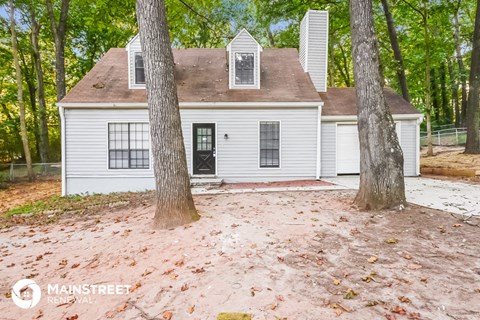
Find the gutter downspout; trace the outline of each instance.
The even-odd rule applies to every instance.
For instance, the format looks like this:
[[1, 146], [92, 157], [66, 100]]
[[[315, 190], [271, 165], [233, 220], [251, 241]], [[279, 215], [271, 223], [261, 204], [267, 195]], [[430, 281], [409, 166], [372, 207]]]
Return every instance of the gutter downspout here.
[[66, 131], [65, 116], [64, 111], [65, 111], [64, 107], [60, 106], [59, 105], [59, 110], [61, 125], [61, 173], [62, 171], [61, 178], [62, 179], [61, 186], [61, 196], [66, 196], [67, 194], [66, 168]]
[[321, 170], [321, 116], [323, 104], [323, 102], [318, 106], [317, 121], [317, 145], [316, 166], [316, 180], [320, 180]]

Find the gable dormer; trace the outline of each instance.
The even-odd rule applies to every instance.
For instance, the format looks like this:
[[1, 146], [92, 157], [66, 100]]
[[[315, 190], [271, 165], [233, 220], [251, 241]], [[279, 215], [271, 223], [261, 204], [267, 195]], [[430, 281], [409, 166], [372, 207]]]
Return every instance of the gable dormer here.
[[263, 50], [259, 43], [255, 40], [247, 30], [243, 29], [227, 46], [228, 61], [229, 69], [229, 89], [260, 89], [260, 54]]
[[145, 77], [143, 59], [141, 47], [140, 38], [138, 34], [130, 40], [126, 47], [128, 54], [128, 77], [129, 89], [145, 89]]

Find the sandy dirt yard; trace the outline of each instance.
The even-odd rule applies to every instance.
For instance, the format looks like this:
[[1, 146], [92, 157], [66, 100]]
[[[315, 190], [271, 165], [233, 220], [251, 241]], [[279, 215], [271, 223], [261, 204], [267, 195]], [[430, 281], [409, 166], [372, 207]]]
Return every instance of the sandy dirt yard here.
[[[229, 194], [194, 197], [202, 219], [190, 225], [172, 230], [155, 230], [150, 227], [154, 209], [150, 200], [133, 207], [106, 210], [98, 214], [80, 218], [69, 217], [47, 226], [14, 226], [0, 231], [0, 319], [88, 319], [196, 319], [200, 320], [215, 319], [219, 312], [244, 312], [252, 314], [254, 319], [316, 320], [321, 319], [480, 319], [480, 248], [478, 244], [479, 228], [465, 224], [443, 212], [412, 206], [403, 211], [359, 212], [351, 205], [354, 191], [318, 191], [314, 192], [296, 192]], [[41, 287], [42, 297], [37, 306], [27, 310], [17, 308], [9, 297], [12, 286], [21, 278], [31, 278]], [[59, 287], [73, 285], [131, 285], [129, 294], [75, 294], [48, 292], [48, 284]]]

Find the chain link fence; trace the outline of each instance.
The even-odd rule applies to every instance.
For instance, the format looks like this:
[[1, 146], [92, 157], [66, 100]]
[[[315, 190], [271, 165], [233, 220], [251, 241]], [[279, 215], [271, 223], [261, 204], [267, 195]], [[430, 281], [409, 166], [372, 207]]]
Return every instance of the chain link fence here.
[[[432, 144], [438, 146], [458, 146], [465, 145], [467, 132], [466, 128], [449, 128], [447, 129], [438, 130], [432, 132]], [[428, 145], [427, 132], [422, 131], [420, 134], [420, 143], [422, 147]]]
[[[45, 177], [52, 177], [56, 176], [61, 177], [61, 163], [32, 163], [33, 170], [36, 176]], [[8, 176], [9, 181], [13, 181], [28, 178], [28, 173], [26, 164], [17, 164], [11, 163], [8, 170], [4, 170], [2, 174], [4, 176]]]

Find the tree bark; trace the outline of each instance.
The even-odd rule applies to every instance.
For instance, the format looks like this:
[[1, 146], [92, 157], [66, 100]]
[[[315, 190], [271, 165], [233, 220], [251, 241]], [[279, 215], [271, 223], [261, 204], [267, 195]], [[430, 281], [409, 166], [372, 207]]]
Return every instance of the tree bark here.
[[354, 65], [354, 78], [356, 86], [358, 113], [358, 126], [360, 146], [360, 187], [355, 202], [361, 209], [372, 210], [390, 208], [397, 208], [406, 205], [403, 169], [403, 155], [395, 129], [395, 124], [385, 100], [380, 72], [380, 65], [377, 42], [373, 22], [373, 13], [371, 0], [350, 0], [350, 17], [352, 48], [352, 54]]
[[457, 61], [459, 68], [461, 83], [462, 100], [461, 101], [461, 112], [460, 125], [465, 127], [466, 123], [467, 97], [467, 84], [466, 82], [467, 78], [461, 50], [460, 34], [459, 30], [458, 13], [458, 9], [454, 16], [454, 33], [455, 45]]
[[39, 46], [39, 39], [40, 25], [37, 20], [33, 6], [29, 6], [29, 10], [31, 27], [31, 36], [30, 38], [31, 42], [32, 54], [34, 62], [36, 76], [38, 89], [38, 101], [39, 105], [38, 109], [39, 123], [39, 150], [41, 162], [46, 164], [49, 160], [49, 144], [48, 129], [46, 109], [45, 94], [43, 77], [43, 71], [41, 62], [41, 58]]
[[382, 4], [384, 11], [386, 19], [390, 41], [394, 56], [397, 63], [396, 69], [397, 75], [403, 98], [409, 102], [410, 102], [410, 98], [408, 88], [405, 72], [403, 58], [400, 48], [396, 30], [392, 16], [389, 7], [388, 0], [382, 0]]
[[52, 4], [52, 0], [46, 0], [47, 10], [50, 23], [51, 30], [54, 37], [55, 51], [55, 59], [56, 81], [56, 87], [57, 101], [59, 101], [64, 97], [66, 93], [65, 70], [65, 41], [67, 17], [68, 17], [69, 3], [70, 0], [62, 0], [61, 4], [60, 17], [57, 24], [57, 21]]
[[427, 156], [433, 156], [433, 143], [431, 125], [431, 98], [430, 75], [431, 64], [430, 61], [430, 36], [428, 28], [428, 0], [423, 0], [423, 11], [420, 11], [423, 21], [424, 32], [425, 54], [425, 106], [427, 133]]
[[473, 37], [471, 64], [469, 82], [469, 93], [467, 109], [467, 118], [466, 122], [467, 126], [467, 138], [465, 150], [465, 153], [470, 154], [480, 154], [480, 139], [479, 135], [480, 123], [480, 0], [477, 0], [477, 6], [475, 20], [474, 36]]
[[453, 121], [452, 115], [452, 111], [449, 105], [448, 99], [447, 88], [446, 79], [446, 75], [447, 71], [446, 70], [445, 61], [441, 63], [440, 70], [440, 78], [441, 100], [442, 112], [444, 120], [447, 124], [451, 124]]
[[16, 33], [15, 18], [15, 6], [13, 0], [10, 0], [10, 21], [11, 25], [12, 47], [12, 52], [15, 68], [16, 73], [17, 95], [20, 112], [20, 119], [21, 135], [23, 147], [25, 155], [26, 164], [27, 168], [28, 179], [31, 181], [35, 179], [35, 176], [33, 170], [28, 138], [26, 125], [25, 106], [23, 98], [23, 84], [18, 51], [18, 45]]
[[191, 192], [184, 145], [174, 71], [174, 63], [165, 11], [165, 5], [163, 0], [137, 0], [137, 13], [145, 70], [145, 74], [152, 146], [152, 152], [156, 185], [156, 210], [154, 220], [154, 225], [159, 228], [171, 228], [198, 220], [199, 216], [196, 210]]
[[436, 124], [437, 126], [441, 124], [440, 109], [440, 102], [439, 98], [437, 81], [436, 76], [436, 71], [433, 67], [430, 71], [430, 81], [432, 101], [432, 108], [435, 119]]
[[458, 92], [458, 84], [456, 78], [456, 77], [452, 63], [449, 59], [448, 62], [448, 69], [450, 81], [450, 83], [452, 95], [453, 106], [455, 118], [455, 127], [460, 127], [460, 119], [461, 115], [460, 114], [460, 110]]

